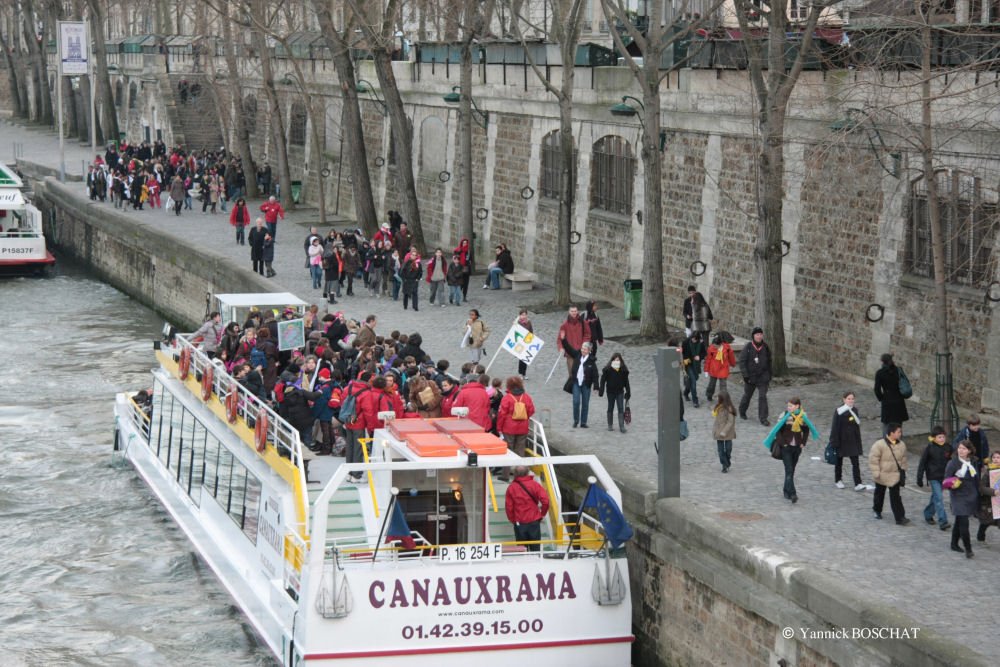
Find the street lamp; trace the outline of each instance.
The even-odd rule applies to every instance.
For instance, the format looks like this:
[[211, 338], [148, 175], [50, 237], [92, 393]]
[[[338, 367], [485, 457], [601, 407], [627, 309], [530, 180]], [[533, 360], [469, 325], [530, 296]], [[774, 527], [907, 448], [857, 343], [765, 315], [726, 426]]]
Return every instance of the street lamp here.
[[356, 82], [356, 92], [360, 94], [367, 94], [376, 104], [382, 116], [387, 116], [387, 106], [384, 100], [379, 95], [374, 86], [366, 80], [361, 79]]
[[[640, 110], [644, 111], [644, 105], [638, 98], [628, 95], [624, 95], [621, 102], [612, 106], [610, 109], [611, 114], [620, 117], [634, 117], [638, 115], [638, 120], [641, 127], [645, 130], [643, 115], [638, 113]], [[664, 151], [666, 143], [667, 135], [665, 130], [661, 129], [659, 133], [659, 151]], [[629, 100], [633, 101], [639, 106], [639, 110], [625, 102]]]
[[[489, 113], [481, 110], [475, 102], [471, 95], [469, 99], [472, 107], [472, 118], [482, 129], [487, 129], [489, 122]], [[461, 86], [454, 86], [451, 92], [443, 96], [443, 100], [449, 104], [457, 104], [461, 102], [462, 97], [460, 92]]]

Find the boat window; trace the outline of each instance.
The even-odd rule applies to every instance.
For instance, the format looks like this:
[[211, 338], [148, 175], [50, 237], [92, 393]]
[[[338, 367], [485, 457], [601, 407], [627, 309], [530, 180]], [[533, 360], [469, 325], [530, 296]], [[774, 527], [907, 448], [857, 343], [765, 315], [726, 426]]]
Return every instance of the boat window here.
[[171, 393], [164, 397], [162, 415], [162, 421], [161, 432], [157, 454], [163, 464], [167, 464], [171, 442], [173, 438], [173, 434], [179, 423], [179, 417], [174, 408], [177, 402]]
[[233, 462], [232, 454], [223, 448], [220, 450], [218, 472], [218, 488], [216, 494], [216, 499], [224, 510], [229, 513], [230, 490]]
[[155, 380], [152, 399], [153, 406], [152, 413], [152, 419], [150, 423], [150, 429], [148, 445], [158, 453], [162, 434], [164, 398], [172, 401], [172, 395], [165, 393], [159, 380]]
[[240, 528], [243, 529], [244, 507], [247, 474], [246, 470], [242, 464], [234, 460], [231, 487], [231, 497], [228, 510], [229, 514]]
[[181, 483], [195, 504], [200, 506], [201, 486], [200, 479], [203, 473], [205, 449], [205, 443], [207, 436], [207, 430], [201, 424], [196, 422], [195, 434], [187, 455], [187, 467], [181, 472]]
[[215, 497], [218, 486], [217, 472], [218, 470], [219, 444], [217, 439], [209, 433], [206, 440], [206, 444], [203, 471], [201, 482], [210, 496]]
[[261, 494], [261, 484], [252, 474], [248, 474], [245, 499], [244, 519], [242, 528], [244, 533], [252, 543], [256, 544], [259, 512], [259, 502]]

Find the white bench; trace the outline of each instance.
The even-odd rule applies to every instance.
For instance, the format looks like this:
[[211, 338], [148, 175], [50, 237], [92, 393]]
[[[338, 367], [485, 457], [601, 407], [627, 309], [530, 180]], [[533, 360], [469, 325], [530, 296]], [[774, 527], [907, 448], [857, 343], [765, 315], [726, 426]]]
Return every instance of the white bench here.
[[533, 288], [533, 283], [539, 279], [536, 273], [525, 271], [514, 271], [513, 273], [503, 275], [504, 279], [510, 283], [512, 291], [531, 291]]

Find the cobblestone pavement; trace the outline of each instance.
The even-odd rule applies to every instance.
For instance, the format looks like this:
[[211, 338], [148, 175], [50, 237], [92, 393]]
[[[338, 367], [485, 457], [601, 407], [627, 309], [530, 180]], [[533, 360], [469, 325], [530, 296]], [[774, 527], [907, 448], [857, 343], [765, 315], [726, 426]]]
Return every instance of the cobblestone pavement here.
[[[711, 435], [711, 410], [685, 405], [691, 436], [682, 445], [682, 495], [727, 529], [734, 540], [750, 548], [768, 550], [827, 571], [851, 589], [910, 614], [918, 626], [949, 636], [986, 655], [1000, 651], [1000, 636], [982, 629], [1000, 626], [1000, 613], [984, 599], [1000, 559], [1000, 533], [991, 530], [986, 545], [974, 542], [975, 560], [949, 551], [949, 536], [923, 522], [922, 510], [930, 495], [915, 487], [917, 463], [922, 446], [925, 433], [929, 407], [911, 403], [911, 420], [904, 428], [904, 440], [909, 441], [909, 485], [902, 492], [910, 527], [895, 526], [887, 500], [882, 521], [873, 520], [871, 490], [835, 489], [832, 468], [820, 459], [831, 416], [845, 390], [856, 390], [867, 451], [881, 433], [871, 385], [860, 386], [816, 370], [801, 373], [793, 386], [771, 386], [770, 397], [771, 419], [779, 415], [788, 396], [798, 395], [823, 436], [821, 443], [811, 443], [799, 463], [795, 481], [800, 499], [794, 506], [782, 497], [783, 468], [760, 444], [768, 430], [755, 419], [756, 400], [749, 411], [751, 420], [738, 422], [731, 472], [722, 475]], [[555, 336], [564, 313], [531, 313], [535, 331], [547, 345], [529, 371], [528, 385], [553, 444], [566, 453], [596, 453], [621, 483], [648, 493], [655, 491], [657, 475], [654, 443], [656, 426], [654, 347], [626, 347], [611, 340], [599, 349], [599, 365], [614, 352], [622, 352], [631, 372], [633, 422], [627, 435], [606, 431], [606, 399], [592, 396], [589, 430], [571, 429], [571, 398], [560, 390], [567, 373], [561, 360], [549, 384], [544, 381], [555, 360]], [[551, 301], [552, 289], [538, 286], [531, 293], [481, 290], [481, 277], [474, 276], [465, 308], [430, 306], [426, 284], [421, 283], [420, 312], [404, 311], [401, 301], [368, 298], [363, 286], [331, 308], [360, 319], [372, 312], [379, 317], [377, 331], [422, 332], [425, 350], [435, 359], [448, 358], [456, 371], [468, 355], [458, 347], [469, 308], [478, 308], [492, 332], [486, 348], [492, 354], [521, 307]], [[218, 252], [250, 269], [248, 246], [237, 246], [227, 216], [185, 211], [180, 218], [160, 210], [128, 213], [141, 221]], [[311, 302], [321, 303], [321, 291], [311, 289], [302, 247], [309, 225], [319, 218], [316, 210], [293, 211], [278, 227], [275, 290], [290, 291]], [[25, 141], [25, 159], [53, 166], [55, 137], [49, 133], [19, 130], [0, 125], [0, 147], [12, 140]], [[638, 323], [625, 321], [621, 309], [600, 310], [606, 338], [636, 334]], [[503, 377], [516, 371], [516, 359], [502, 351], [489, 375]], [[862, 458], [862, 478], [871, 483], [866, 461]], [[698, 388], [703, 395], [706, 382], [702, 378]], [[852, 479], [848, 462], [844, 480]]]

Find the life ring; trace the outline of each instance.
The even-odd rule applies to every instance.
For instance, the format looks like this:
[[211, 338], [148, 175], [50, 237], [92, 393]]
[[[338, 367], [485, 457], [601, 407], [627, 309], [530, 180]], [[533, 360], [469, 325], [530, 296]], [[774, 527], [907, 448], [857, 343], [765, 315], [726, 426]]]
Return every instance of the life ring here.
[[214, 372], [214, 368], [210, 363], [204, 367], [201, 384], [202, 388], [201, 396], [203, 400], [207, 401], [211, 397], [213, 389]]
[[255, 422], [254, 439], [256, 449], [258, 453], [264, 453], [266, 448], [268, 424], [268, 418], [266, 413], [262, 409], [258, 414]]
[[179, 372], [179, 376], [182, 381], [186, 380], [190, 374], [191, 358], [191, 351], [189, 347], [185, 347], [181, 350], [178, 364]]
[[232, 382], [229, 388], [229, 392], [226, 397], [225, 401], [226, 413], [228, 422], [232, 424], [236, 422], [238, 417], [238, 408], [239, 400], [238, 385], [234, 382]]

